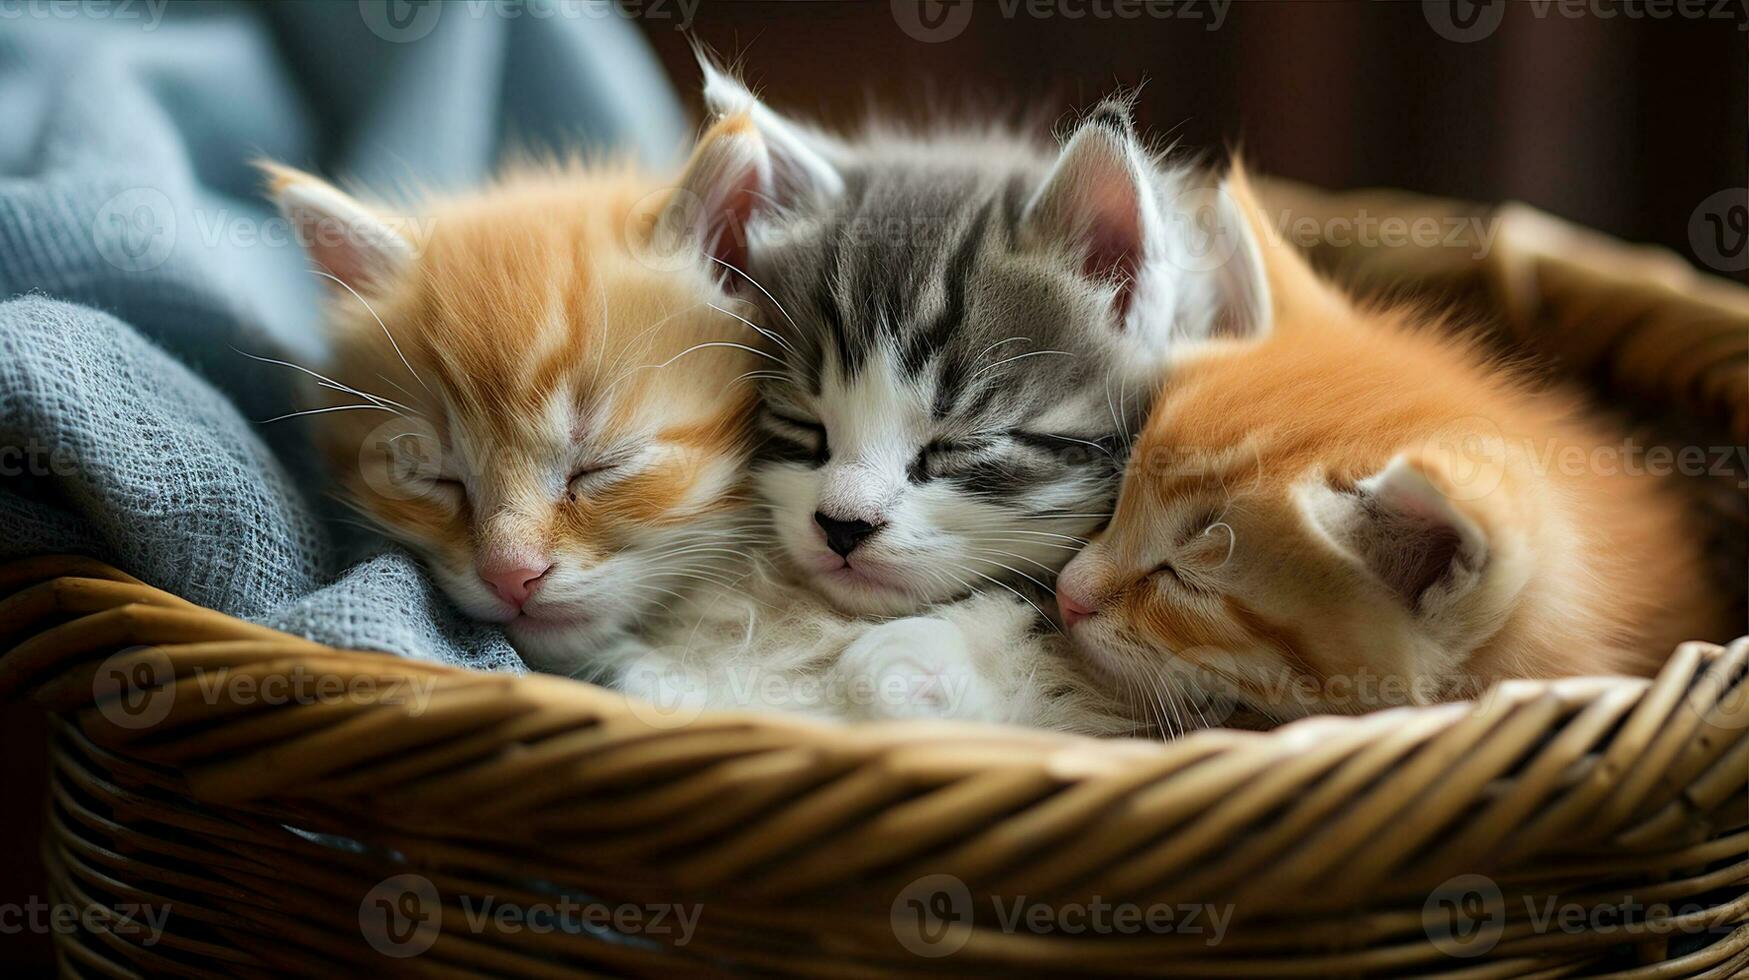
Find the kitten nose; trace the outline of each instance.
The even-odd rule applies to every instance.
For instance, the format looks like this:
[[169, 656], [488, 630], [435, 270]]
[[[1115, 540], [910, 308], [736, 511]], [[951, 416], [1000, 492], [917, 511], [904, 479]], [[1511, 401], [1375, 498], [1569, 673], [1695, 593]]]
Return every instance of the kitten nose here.
[[817, 511], [813, 518], [825, 533], [828, 546], [835, 553], [846, 558], [857, 548], [860, 543], [878, 530], [880, 526], [859, 519], [843, 520], [832, 518]]
[[1057, 596], [1060, 613], [1066, 628], [1071, 627], [1093, 615], [1095, 610], [1066, 593], [1059, 590]]
[[496, 593], [502, 600], [520, 610], [551, 566], [550, 561], [522, 559], [481, 564], [478, 569], [480, 576]]

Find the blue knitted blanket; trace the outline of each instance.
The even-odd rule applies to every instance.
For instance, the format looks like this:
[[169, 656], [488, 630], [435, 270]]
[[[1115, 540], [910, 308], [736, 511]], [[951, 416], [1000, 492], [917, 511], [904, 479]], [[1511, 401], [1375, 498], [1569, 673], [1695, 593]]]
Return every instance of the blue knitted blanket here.
[[170, 4], [137, 0], [103, 5], [18, 5], [0, 21], [0, 491], [0, 559], [61, 551], [92, 555], [196, 603], [322, 642], [490, 669], [522, 669], [499, 629], [462, 619], [433, 587], [416, 560], [345, 520], [299, 420], [263, 422], [296, 409], [293, 373], [241, 353], [316, 364], [323, 353], [316, 317], [320, 288], [307, 260], [263, 198], [249, 160], [264, 155], [378, 188], [464, 185], [487, 176], [504, 151], [628, 145], [660, 164], [680, 151], [685, 122], [637, 30], [599, 3], [573, 17], [535, 17], [513, 4], [439, 6], [399, 3]]

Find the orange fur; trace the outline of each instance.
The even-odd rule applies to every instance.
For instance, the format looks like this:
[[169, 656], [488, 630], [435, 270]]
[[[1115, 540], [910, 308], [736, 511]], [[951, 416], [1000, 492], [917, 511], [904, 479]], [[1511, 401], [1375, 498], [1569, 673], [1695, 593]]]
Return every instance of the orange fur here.
[[[713, 519], [720, 535], [737, 508], [756, 390], [743, 376], [757, 367], [761, 337], [729, 313], [750, 314], [723, 293], [706, 263], [652, 254], [655, 221], [674, 184], [625, 166], [528, 167], [475, 194], [431, 201], [415, 224], [426, 231], [402, 266], [357, 283], [359, 295], [336, 286], [329, 296], [332, 380], [403, 404], [408, 411], [347, 410], [315, 415], [318, 438], [351, 502], [391, 534], [418, 550], [459, 605], [479, 618], [513, 619], [475, 573], [485, 556], [508, 549], [551, 558], [556, 580], [531, 598], [520, 620], [587, 618], [617, 583], [621, 599], [643, 583], [636, 571], [606, 572], [605, 563], [658, 531], [683, 536], [691, 525]], [[595, 484], [570, 482], [572, 473], [614, 447], [639, 453], [636, 463]], [[332, 191], [310, 176], [267, 164], [272, 190], [291, 214], [285, 194], [300, 185]], [[312, 408], [360, 403], [353, 395], [319, 387]], [[415, 452], [437, 458], [422, 469], [406, 460], [409, 439]], [[646, 588], [655, 594], [685, 587], [665, 580]]]
[[[1455, 338], [1438, 317], [1411, 308], [1361, 309], [1319, 278], [1287, 246], [1270, 246], [1242, 177], [1231, 186], [1255, 225], [1273, 298], [1274, 332], [1258, 340], [1214, 343], [1188, 355], [1171, 371], [1133, 456], [1112, 523], [1063, 573], [1058, 590], [1095, 612], [1073, 631], [1093, 662], [1122, 677], [1152, 676], [1238, 697], [1281, 716], [1463, 697], [1501, 678], [1616, 672], [1651, 674], [1680, 640], [1725, 638], [1724, 606], [1693, 584], [1701, 546], [1670, 480], [1559, 460], [1624, 446], [1623, 435], [1588, 413], [1573, 393], [1541, 387], [1489, 360], [1474, 342]], [[1435, 619], [1381, 586], [1380, 578], [1309, 515], [1318, 501], [1360, 499], [1344, 496], [1396, 458], [1422, 473], [1488, 541], [1477, 587]]]

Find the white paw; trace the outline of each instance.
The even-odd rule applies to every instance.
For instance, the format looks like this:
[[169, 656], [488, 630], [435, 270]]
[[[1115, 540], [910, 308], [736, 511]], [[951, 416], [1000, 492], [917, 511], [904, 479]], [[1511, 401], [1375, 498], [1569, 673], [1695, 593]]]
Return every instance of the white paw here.
[[909, 718], [953, 718], [987, 720], [996, 717], [995, 697], [977, 671], [969, 645], [961, 629], [943, 619], [914, 616], [873, 627], [848, 647], [834, 668], [835, 686], [849, 714], [874, 719]]

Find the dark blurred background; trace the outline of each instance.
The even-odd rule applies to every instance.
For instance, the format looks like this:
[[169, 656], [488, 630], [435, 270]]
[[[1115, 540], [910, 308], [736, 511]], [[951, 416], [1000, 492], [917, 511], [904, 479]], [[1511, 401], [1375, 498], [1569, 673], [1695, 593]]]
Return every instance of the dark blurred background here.
[[[1712, 271], [1736, 273], [1749, 229], [1723, 228], [1725, 260], [1691, 246], [1691, 234], [1715, 234], [1698, 213], [1713, 194], [1745, 185], [1749, 17], [1744, 0], [1653, 0], [1649, 3], [1407, 0], [1252, 0], [1145, 4], [1108, 0], [996, 0], [702, 3], [686, 32], [653, 1], [642, 25], [685, 97], [698, 106], [689, 34], [735, 63], [774, 107], [827, 121], [853, 123], [873, 105], [909, 114], [930, 103], [1042, 109], [1045, 120], [1062, 122], [1116, 88], [1142, 85], [1137, 116], [1146, 131], [1200, 151], [1237, 146], [1264, 172], [1339, 189], [1386, 185], [1481, 201], [1520, 200], [1623, 238], [1666, 245]], [[1749, 212], [1740, 194], [1730, 206]]]

